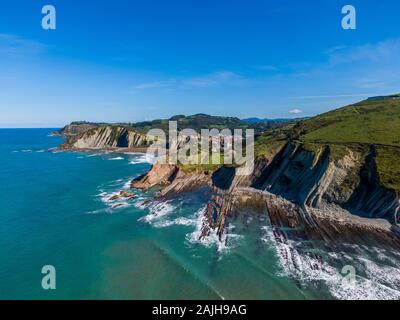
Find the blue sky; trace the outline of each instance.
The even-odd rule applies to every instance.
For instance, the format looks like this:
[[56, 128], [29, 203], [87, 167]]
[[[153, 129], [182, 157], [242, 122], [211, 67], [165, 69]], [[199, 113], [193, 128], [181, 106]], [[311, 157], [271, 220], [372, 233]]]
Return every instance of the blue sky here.
[[[263, 1], [245, 0], [184, 0], [108, 1], [49, 0], [45, 1], [23, 0], [5, 0], [0, 3], [0, 127], [58, 127], [74, 120], [103, 121], [109, 122], [146, 120], [169, 117], [175, 114], [203, 113], [244, 117], [287, 117], [310, 116], [374, 95], [400, 92], [400, 42], [399, 1], [379, 0], [360, 1], [352, 0]], [[57, 10], [57, 30], [47, 31], [41, 28], [41, 7], [46, 4], [53, 4]], [[343, 30], [341, 26], [341, 8], [346, 4], [353, 4], [357, 11], [357, 30]]]

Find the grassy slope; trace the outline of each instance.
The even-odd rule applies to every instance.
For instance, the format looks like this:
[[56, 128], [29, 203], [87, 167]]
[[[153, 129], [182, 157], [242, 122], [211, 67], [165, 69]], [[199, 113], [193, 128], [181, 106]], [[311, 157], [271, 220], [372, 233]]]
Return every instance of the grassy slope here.
[[400, 147], [400, 100], [368, 100], [330, 112], [304, 122], [304, 129], [309, 131], [301, 137], [301, 141], [308, 142], [341, 143], [355, 143], [378, 144]]
[[381, 184], [386, 187], [400, 191], [400, 99], [379, 99], [375, 100], [367, 100], [320, 115], [293, 125], [273, 130], [256, 140], [256, 155], [268, 155], [268, 151], [289, 140], [296, 141], [309, 145], [327, 145], [331, 146], [333, 157], [344, 147], [356, 148], [363, 145], [375, 146], [377, 152], [376, 161]]

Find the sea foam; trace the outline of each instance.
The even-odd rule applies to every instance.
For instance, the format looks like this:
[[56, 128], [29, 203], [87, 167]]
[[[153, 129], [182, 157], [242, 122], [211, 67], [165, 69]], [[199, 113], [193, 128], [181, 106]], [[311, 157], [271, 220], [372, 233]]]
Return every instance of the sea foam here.
[[[292, 278], [306, 286], [315, 283], [324, 283], [334, 298], [344, 300], [373, 300], [392, 299], [396, 300], [400, 299], [400, 274], [398, 271], [399, 265], [395, 266], [378, 266], [369, 256], [364, 247], [353, 244], [351, 245], [352, 249], [356, 249], [358, 253], [351, 256], [343, 252], [330, 252], [331, 261], [323, 261], [315, 256], [299, 250], [301, 246], [301, 242], [286, 240], [281, 241], [276, 239], [271, 226], [263, 227], [264, 234], [262, 240], [270, 247], [275, 247], [279, 266], [281, 270], [280, 276]], [[346, 274], [342, 274], [340, 266], [342, 267], [346, 265], [354, 266], [356, 273], [356, 280], [354, 286], [348, 286], [344, 280]], [[387, 256], [388, 252], [379, 250], [381, 260], [385, 260], [394, 261]], [[358, 271], [364, 271], [359, 276]]]
[[149, 214], [139, 219], [141, 221], [143, 221], [149, 223], [153, 223], [153, 222], [158, 220], [173, 212], [175, 208], [171, 203], [170, 201], [166, 201], [164, 202], [156, 202], [151, 204], [148, 208], [150, 212]]
[[187, 241], [192, 244], [198, 244], [202, 245], [206, 247], [216, 247], [219, 252], [229, 252], [229, 250], [237, 246], [242, 238], [242, 235], [232, 233], [233, 227], [227, 228], [225, 230], [221, 237], [221, 239], [217, 233], [217, 229], [211, 229], [208, 235], [202, 237], [202, 232], [203, 226], [207, 223], [207, 219], [205, 215], [206, 205], [196, 212], [194, 216], [195, 222], [195, 230], [192, 232], [187, 234], [186, 237]]

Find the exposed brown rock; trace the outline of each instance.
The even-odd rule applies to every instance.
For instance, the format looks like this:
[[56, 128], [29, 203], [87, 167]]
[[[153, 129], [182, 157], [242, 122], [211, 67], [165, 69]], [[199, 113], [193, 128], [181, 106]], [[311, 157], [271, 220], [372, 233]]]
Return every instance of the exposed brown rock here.
[[65, 143], [60, 146], [60, 150], [89, 150], [94, 149], [98, 150], [117, 149], [124, 149], [142, 147], [148, 147], [153, 142], [155, 138], [138, 132], [130, 128], [119, 126], [106, 125], [104, 126], [93, 127], [75, 135], [70, 135]]
[[109, 201], [114, 201], [123, 199], [127, 200], [131, 200], [137, 197], [136, 196], [136, 195], [132, 193], [125, 191], [121, 190], [119, 193], [109, 198]]
[[[391, 224], [395, 220], [400, 204], [397, 196], [380, 186], [377, 179], [354, 178], [348, 183], [352, 175], [358, 175], [362, 169], [360, 157], [365, 157], [364, 153], [354, 153], [349, 149], [344, 151], [342, 158], [332, 158], [330, 147], [321, 147], [316, 150], [311, 150], [300, 144], [289, 143], [269, 158], [260, 158], [256, 160], [253, 173], [247, 177], [238, 174], [240, 168], [223, 167], [211, 173], [201, 172], [185, 173], [178, 166], [156, 163], [149, 173], [132, 183], [132, 187], [146, 189], [158, 185], [163, 187], [155, 198], [172, 198], [184, 192], [192, 191], [202, 186], [210, 186], [210, 200], [206, 208], [204, 224], [200, 237], [205, 237], [214, 229], [222, 240], [228, 218], [239, 212], [244, 212], [256, 209], [268, 215], [272, 225], [278, 228], [285, 227], [294, 229], [291, 235], [307, 239], [317, 239], [328, 241], [357, 239], [361, 242], [371, 237], [385, 243], [391, 243], [400, 248], [398, 227]], [[358, 198], [369, 197], [362, 206], [358, 203], [352, 202], [352, 196], [358, 192], [364, 192]], [[370, 212], [369, 218], [363, 218], [353, 214], [365, 215], [365, 212]], [[277, 234], [277, 238], [284, 239], [286, 234]], [[373, 165], [371, 171], [375, 170]]]
[[302, 207], [274, 194], [252, 188], [237, 188], [232, 193], [223, 192], [215, 195], [206, 208], [206, 222], [203, 227], [201, 237], [207, 236], [212, 229], [216, 229], [221, 240], [225, 229], [226, 220], [232, 217], [237, 213], [256, 212], [267, 215], [275, 231], [275, 235], [279, 241], [284, 241], [288, 236], [284, 229], [290, 230], [290, 237], [306, 240], [322, 240], [328, 243], [335, 243], [335, 241], [354, 241], [360, 244], [388, 245], [400, 249], [399, 228], [382, 219], [374, 219], [358, 217], [335, 205], [330, 205], [323, 208]]
[[156, 197], [165, 199], [174, 197], [185, 192], [190, 192], [194, 191], [199, 188], [205, 186], [209, 186], [211, 183], [211, 175], [207, 172], [195, 172], [187, 173], [182, 171], [178, 169], [178, 170], [168, 185], [164, 187], [161, 191], [157, 193]]
[[176, 165], [164, 164], [157, 162], [152, 167], [150, 171], [146, 174], [132, 181], [131, 186], [133, 188], [142, 189], [146, 190], [157, 185], [164, 186], [170, 184], [179, 170]]

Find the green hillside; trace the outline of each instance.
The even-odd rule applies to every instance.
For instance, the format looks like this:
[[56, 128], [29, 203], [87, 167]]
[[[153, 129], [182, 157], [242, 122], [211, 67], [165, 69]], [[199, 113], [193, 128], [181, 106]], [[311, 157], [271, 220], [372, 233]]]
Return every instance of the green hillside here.
[[225, 129], [232, 129], [230, 130], [239, 129], [253, 129], [258, 133], [262, 132], [269, 129], [281, 126], [288, 122], [293, 122], [297, 119], [292, 120], [290, 119], [268, 120], [257, 122], [246, 121], [235, 117], [213, 116], [205, 114], [197, 114], [189, 116], [179, 115], [174, 116], [169, 119], [161, 119], [150, 121], [139, 122], [130, 124], [131, 127], [140, 132], [146, 132], [151, 129], [155, 128], [159, 128], [167, 132], [169, 125], [169, 121], [177, 121], [178, 130], [189, 128], [198, 132], [202, 129], [216, 129], [220, 130]]
[[201, 129], [211, 129], [213, 128], [221, 130], [226, 128], [231, 129], [239, 128], [245, 129], [253, 126], [242, 121], [238, 118], [232, 117], [213, 116], [202, 114], [190, 115], [192, 116], [178, 115], [174, 116], [169, 119], [161, 119], [157, 120], [134, 123], [130, 125], [135, 129], [142, 132], [146, 132], [151, 129], [156, 128], [162, 129], [167, 132], [169, 127], [169, 121], [176, 121], [178, 126], [178, 130], [189, 128], [200, 132]]
[[256, 141], [256, 156], [268, 156], [271, 151], [290, 141], [304, 144], [310, 148], [321, 145], [326, 145], [331, 147], [333, 158], [340, 157], [342, 152], [347, 148], [355, 150], [368, 150], [372, 147], [376, 152], [375, 160], [380, 181], [383, 186], [400, 191], [400, 95], [372, 98], [338, 109], [320, 115], [294, 124], [272, 130], [260, 136]]
[[144, 134], [150, 130], [155, 128], [165, 130], [163, 131], [168, 132], [170, 121], [176, 121], [178, 126], [178, 130], [189, 128], [198, 132], [202, 129], [219, 129], [217, 130], [230, 129], [233, 131], [235, 129], [254, 129], [256, 133], [260, 133], [272, 128], [282, 126], [288, 123], [293, 123], [300, 120], [298, 119], [262, 119], [259, 121], [248, 121], [249, 119], [242, 120], [236, 117], [213, 116], [205, 114], [197, 114], [188, 116], [182, 115], [176, 115], [168, 119], [160, 119], [149, 121], [145, 121], [133, 123], [128, 122], [122, 123], [95, 123], [83, 121], [77, 121], [73, 122], [62, 129], [55, 132], [62, 135], [75, 135], [86, 131], [92, 128], [103, 126], [109, 126], [124, 127], [128, 129], [132, 129]]
[[298, 128], [301, 133], [300, 140], [307, 142], [340, 143], [354, 143], [377, 144], [396, 146], [400, 146], [400, 99], [381, 99], [379, 100], [368, 100], [323, 114], [312, 119], [299, 123]]

